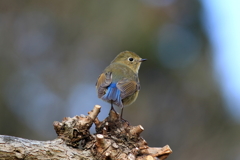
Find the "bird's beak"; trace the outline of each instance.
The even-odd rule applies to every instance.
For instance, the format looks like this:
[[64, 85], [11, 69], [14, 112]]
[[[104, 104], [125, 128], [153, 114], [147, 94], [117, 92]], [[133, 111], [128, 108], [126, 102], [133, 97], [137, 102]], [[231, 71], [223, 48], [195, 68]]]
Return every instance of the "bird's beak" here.
[[138, 61], [143, 62], [147, 60], [148, 59], [142, 59]]

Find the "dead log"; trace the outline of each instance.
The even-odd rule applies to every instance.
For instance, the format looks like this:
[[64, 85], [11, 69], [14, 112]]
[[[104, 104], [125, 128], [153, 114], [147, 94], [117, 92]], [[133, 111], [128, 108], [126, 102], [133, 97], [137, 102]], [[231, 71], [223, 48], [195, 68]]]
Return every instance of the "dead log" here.
[[[10, 136], [0, 135], [0, 159], [23, 159], [27, 160], [34, 159], [69, 159], [73, 160], [77, 159], [88, 160], [128, 160], [151, 160], [158, 159], [162, 160], [167, 158], [172, 151], [168, 145], [161, 148], [151, 147], [148, 146], [146, 141], [139, 135], [144, 129], [141, 125], [135, 126], [130, 126], [126, 120], [121, 119], [115, 111], [111, 110], [108, 117], [101, 122], [97, 117], [100, 111], [101, 106], [97, 105], [88, 114], [88, 116], [75, 116], [71, 118], [68, 117], [64, 118], [62, 122], [53, 122], [54, 128], [58, 136], [55, 140], [49, 141], [41, 141], [31, 140]], [[89, 130], [94, 122], [95, 125], [96, 133], [91, 135]]]

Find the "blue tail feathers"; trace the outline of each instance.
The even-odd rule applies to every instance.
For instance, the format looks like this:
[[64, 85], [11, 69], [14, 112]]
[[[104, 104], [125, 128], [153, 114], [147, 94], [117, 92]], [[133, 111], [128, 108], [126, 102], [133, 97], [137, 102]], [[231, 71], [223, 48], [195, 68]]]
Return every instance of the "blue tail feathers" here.
[[121, 95], [121, 91], [117, 88], [116, 83], [112, 83], [108, 86], [107, 91], [103, 97], [101, 98], [106, 101], [111, 101], [116, 105], [120, 107], [124, 107], [122, 105]]

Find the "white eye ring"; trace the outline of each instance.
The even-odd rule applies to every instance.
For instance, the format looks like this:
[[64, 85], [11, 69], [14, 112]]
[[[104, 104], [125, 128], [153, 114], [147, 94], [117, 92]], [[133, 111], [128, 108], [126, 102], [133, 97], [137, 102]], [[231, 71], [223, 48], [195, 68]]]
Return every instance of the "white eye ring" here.
[[129, 61], [133, 61], [134, 59], [131, 57], [128, 58]]

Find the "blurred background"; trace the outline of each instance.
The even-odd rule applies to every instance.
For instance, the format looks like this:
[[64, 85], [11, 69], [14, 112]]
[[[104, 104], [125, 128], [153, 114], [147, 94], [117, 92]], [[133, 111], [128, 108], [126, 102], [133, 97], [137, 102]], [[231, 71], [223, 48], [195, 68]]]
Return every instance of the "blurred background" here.
[[61, 121], [63, 117], [70, 117], [82, 114], [86, 114], [97, 104], [101, 105], [102, 109], [99, 117], [101, 121], [107, 116], [110, 108], [109, 104], [98, 99], [95, 89], [95, 83], [99, 75], [115, 56], [122, 51], [130, 50], [149, 60], [143, 63], [140, 70], [141, 90], [136, 102], [124, 110], [124, 118], [128, 120], [131, 125], [142, 125], [145, 129], [142, 135], [151, 147], [162, 147], [168, 143], [173, 150], [173, 154], [169, 156], [169, 160], [192, 160], [213, 159], [224, 160], [228, 159], [235, 160], [240, 159], [240, 131], [239, 127], [240, 117], [240, 62], [239, 58], [240, 48], [240, 38], [239, 3], [235, 0], [224, 1], [210, 0], [168, 0], [110, 1], [54, 0], [50, 1], [44, 0], [39, 1], [21, 0], [0, 1], [0, 134], [39, 140], [51, 140], [57, 137], [52, 125], [53, 121]]

